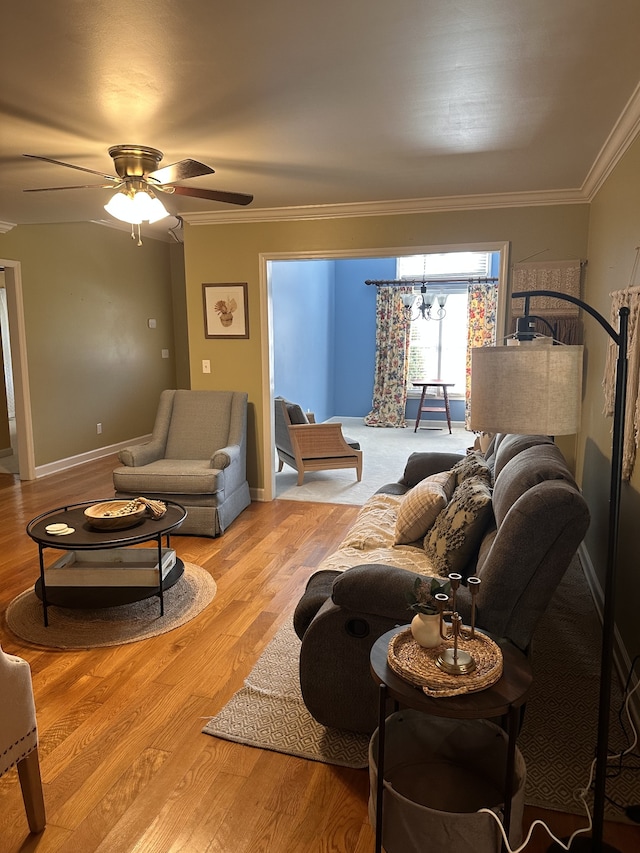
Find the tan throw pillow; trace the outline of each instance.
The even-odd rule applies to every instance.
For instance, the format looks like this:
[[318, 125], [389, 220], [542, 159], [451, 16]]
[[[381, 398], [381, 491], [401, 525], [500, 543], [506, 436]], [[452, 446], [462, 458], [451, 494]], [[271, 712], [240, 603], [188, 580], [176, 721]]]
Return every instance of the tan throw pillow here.
[[422, 539], [434, 522], [441, 510], [445, 508], [452, 494], [455, 483], [455, 479], [450, 472], [442, 472], [426, 478], [407, 492], [401, 502], [396, 521], [394, 544], [408, 544]]
[[435, 571], [445, 576], [452, 572], [458, 572], [465, 578], [468, 574], [467, 567], [473, 560], [480, 545], [483, 536], [493, 517], [493, 513], [490, 488], [482, 477], [470, 477], [457, 487], [449, 504], [439, 514], [424, 540], [424, 549]]
[[474, 477], [480, 477], [490, 486], [492, 482], [492, 476], [491, 469], [485, 460], [482, 454], [474, 451], [468, 454], [452, 468], [452, 472], [456, 475], [456, 485], [459, 485], [467, 479]]

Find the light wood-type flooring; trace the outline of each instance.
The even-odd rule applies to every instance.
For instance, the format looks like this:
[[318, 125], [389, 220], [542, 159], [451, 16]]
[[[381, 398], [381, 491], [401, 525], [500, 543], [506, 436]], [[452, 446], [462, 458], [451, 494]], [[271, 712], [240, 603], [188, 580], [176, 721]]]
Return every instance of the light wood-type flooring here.
[[[41, 743], [40, 756], [49, 825], [41, 836], [29, 836], [15, 769], [0, 779], [0, 853], [245, 853], [364, 853], [373, 850], [374, 836], [367, 819], [368, 772], [344, 769], [227, 742], [200, 733], [203, 725], [239, 688], [260, 653], [292, 611], [315, 567], [334, 548], [358, 514], [355, 506], [285, 501], [252, 504], [218, 540], [174, 535], [171, 542], [182, 559], [204, 566], [219, 586], [215, 601], [195, 621], [165, 635], [115, 648], [68, 652], [34, 648], [16, 639], [4, 626], [4, 612], [11, 599], [33, 583], [37, 576], [37, 548], [24, 531], [33, 516], [64, 503], [112, 496], [111, 472], [117, 459], [110, 457], [22, 485], [13, 475], [0, 475], [0, 641], [6, 651], [23, 656], [31, 663]], [[607, 824], [606, 839], [624, 853], [640, 850], [640, 827]], [[536, 816], [545, 816], [559, 833], [569, 833], [583, 819], [526, 809], [525, 826]], [[537, 828], [528, 852], [546, 851], [549, 838]]]

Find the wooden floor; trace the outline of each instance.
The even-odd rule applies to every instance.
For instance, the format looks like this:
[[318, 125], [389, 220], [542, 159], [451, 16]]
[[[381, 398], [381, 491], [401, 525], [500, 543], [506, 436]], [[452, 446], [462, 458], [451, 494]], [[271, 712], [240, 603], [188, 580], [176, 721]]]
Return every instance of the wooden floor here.
[[[23, 656], [31, 663], [39, 724], [41, 765], [49, 824], [41, 836], [29, 836], [15, 769], [0, 779], [0, 853], [134, 853], [307, 853], [362, 853], [373, 850], [374, 837], [367, 818], [368, 772], [344, 769], [227, 742], [200, 733], [203, 725], [242, 685], [244, 677], [281, 624], [288, 619], [313, 569], [337, 544], [356, 516], [358, 507], [281, 501], [252, 504], [218, 540], [174, 535], [171, 542], [182, 559], [202, 565], [215, 579], [219, 588], [214, 602], [194, 621], [166, 635], [121, 647], [70, 652], [39, 649], [17, 640], [7, 629], [3, 617], [8, 603], [37, 579], [37, 548], [25, 533], [26, 522], [39, 513], [63, 503], [112, 496], [111, 473], [114, 456], [23, 485], [10, 475], [0, 475], [0, 641], [6, 651]], [[640, 828], [609, 823], [605, 837], [623, 853], [640, 850]], [[545, 817], [560, 835], [584, 823], [582, 819], [526, 809], [525, 826], [535, 817]], [[538, 827], [527, 850], [536, 853], [547, 850], [548, 836]]]

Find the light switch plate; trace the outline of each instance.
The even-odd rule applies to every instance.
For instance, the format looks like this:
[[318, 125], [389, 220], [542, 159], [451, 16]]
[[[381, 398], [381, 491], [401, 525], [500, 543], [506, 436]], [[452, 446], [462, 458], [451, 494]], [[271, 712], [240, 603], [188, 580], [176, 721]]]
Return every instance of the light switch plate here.
[[210, 360], [202, 360], [202, 372], [206, 374], [210, 374], [211, 372]]

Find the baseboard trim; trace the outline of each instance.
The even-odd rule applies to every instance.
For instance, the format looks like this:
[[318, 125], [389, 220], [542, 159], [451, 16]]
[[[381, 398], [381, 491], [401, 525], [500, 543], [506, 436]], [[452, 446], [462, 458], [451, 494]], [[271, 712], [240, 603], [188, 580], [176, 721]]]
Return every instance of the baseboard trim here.
[[36, 467], [36, 478], [38, 478], [63, 471], [91, 461], [93, 461], [115, 453], [124, 448], [137, 444], [141, 444], [150, 441], [151, 434], [145, 436], [139, 437], [89, 451], [85, 453], [59, 460]]
[[[598, 579], [591, 559], [584, 542], [580, 545], [578, 553], [589, 588], [600, 622], [603, 622], [603, 606], [604, 598], [602, 588]], [[613, 663], [621, 684], [625, 685], [631, 666], [631, 659], [616, 625], [614, 631], [614, 640]], [[636, 691], [628, 704], [635, 728], [640, 731], [640, 691]], [[632, 679], [631, 689], [637, 684], [638, 678], [634, 675]]]

